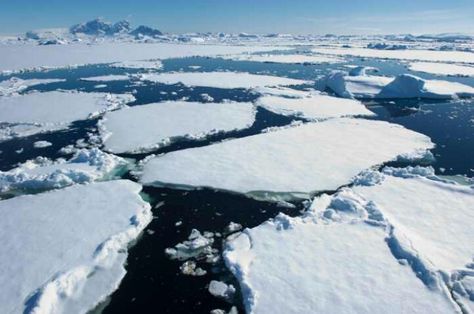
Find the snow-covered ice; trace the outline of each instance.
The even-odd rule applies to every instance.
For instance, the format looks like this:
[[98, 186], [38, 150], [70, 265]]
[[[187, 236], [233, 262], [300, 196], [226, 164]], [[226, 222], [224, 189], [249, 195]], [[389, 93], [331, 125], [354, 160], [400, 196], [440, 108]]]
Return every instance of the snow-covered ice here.
[[37, 141], [33, 143], [33, 146], [36, 148], [43, 148], [47, 147], [52, 146], [52, 143], [47, 141]]
[[227, 243], [224, 255], [227, 265], [239, 281], [247, 313], [428, 313], [456, 313], [455, 307], [450, 301], [445, 291], [430, 289], [419, 280], [409, 266], [401, 264], [395, 259], [386, 243], [384, 229], [361, 222], [343, 223], [328, 223], [318, 222], [314, 217], [294, 218], [281, 214], [274, 219], [254, 228], [245, 230], [238, 236]]
[[178, 138], [189, 138], [198, 139], [214, 133], [249, 128], [255, 120], [255, 109], [252, 103], [225, 102], [221, 103], [204, 103], [177, 101], [157, 103], [131, 107], [107, 113], [99, 124], [106, 150], [117, 153], [149, 151], [168, 144]]
[[0, 192], [4, 192], [12, 190], [33, 191], [65, 187], [77, 183], [87, 183], [104, 178], [118, 167], [126, 164], [125, 160], [119, 157], [105, 153], [96, 148], [88, 150], [84, 149], [78, 150], [71, 159], [67, 161], [63, 160], [54, 161], [40, 157], [35, 160], [28, 161], [9, 171], [4, 172], [0, 171]]
[[332, 190], [347, 183], [362, 170], [395, 159], [401, 155], [408, 157], [419, 157], [434, 146], [428, 137], [396, 125], [385, 122], [356, 119], [336, 118], [317, 123], [310, 123], [299, 126], [228, 141], [204, 147], [182, 150], [155, 157], [145, 163], [140, 181], [146, 184], [167, 184], [179, 186], [202, 186], [247, 193], [274, 192], [307, 193], [324, 190]]
[[85, 81], [99, 82], [118, 81], [126, 81], [130, 79], [130, 76], [126, 75], [105, 75], [103, 76], [98, 76], [81, 78], [80, 80]]
[[317, 120], [337, 117], [352, 116], [367, 116], [374, 115], [371, 111], [366, 108], [363, 104], [356, 100], [333, 97], [315, 92], [307, 94], [307, 97], [297, 98], [293, 98], [273, 96], [264, 96], [259, 98], [257, 102], [258, 105], [278, 114], [293, 116], [299, 116], [308, 119]]
[[119, 108], [134, 100], [134, 96], [127, 94], [116, 94], [94, 93], [51, 91], [53, 92], [35, 93], [30, 93], [23, 95], [16, 95], [5, 97], [0, 97], [0, 110], [2, 114], [0, 117], [0, 123], [6, 124], [0, 131], [0, 139], [6, 139], [17, 136], [25, 136], [40, 132], [67, 128], [69, 124], [74, 121], [88, 119], [99, 115], [106, 111]]
[[6, 200], [0, 202], [0, 211], [3, 217], [0, 222], [0, 236], [2, 243], [0, 250], [0, 283], [3, 291], [0, 297], [0, 313], [84, 313], [96, 305], [117, 288], [125, 273], [123, 265], [127, 257], [126, 250], [128, 243], [135, 239], [152, 218], [149, 204], [145, 203], [138, 194], [141, 189], [141, 185], [125, 180], [115, 181], [72, 186], [64, 189], [35, 195], [21, 196]]
[[309, 55], [287, 54], [281, 54], [277, 55], [265, 54], [262, 55], [258, 54], [241, 54], [239, 55], [224, 56], [223, 58], [238, 61], [248, 61], [263, 62], [274, 63], [297, 64], [313, 64], [330, 63], [334, 63], [343, 62], [344, 60], [340, 58], [332, 57], [321, 55]]
[[0, 82], [0, 96], [10, 96], [19, 93], [32, 86], [37, 86], [35, 85], [54, 83], [66, 81], [63, 79], [29, 79], [25, 80], [14, 77]]
[[413, 62], [409, 64], [409, 70], [415, 71], [429, 73], [437, 75], [460, 76], [474, 76], [474, 66], [459, 65], [455, 64], [447, 63], [425, 62]]
[[246, 89], [260, 87], [288, 86], [305, 84], [309, 83], [308, 81], [265, 75], [259, 75], [242, 72], [175, 72], [171, 73], [149, 74], [140, 75], [142, 80], [166, 84], [176, 84], [181, 83], [187, 86], [204, 86], [208, 87], [232, 89], [233, 88], [244, 88]]
[[370, 75], [351, 76], [343, 72], [333, 72], [324, 79], [325, 86], [329, 88], [339, 96], [347, 98], [376, 98], [380, 99], [395, 98], [416, 98], [439, 99], [448, 99], [456, 97], [474, 97], [474, 88], [460, 83], [440, 80], [426, 80], [410, 74], [403, 74], [394, 78], [390, 77]]
[[339, 48], [333, 47], [331, 48], [316, 48], [312, 49], [313, 52], [328, 55], [347, 56], [351, 56], [371, 58], [397, 59], [400, 60], [426, 61], [437, 62], [449, 62], [470, 63], [474, 63], [474, 52], [454, 51], [445, 51], [413, 49], [407, 50], [385, 50], [361, 48]]
[[160, 60], [142, 60], [140, 61], [126, 61], [110, 64], [110, 67], [116, 68], [135, 69], [139, 69], [156, 70], [160, 69], [164, 66]]

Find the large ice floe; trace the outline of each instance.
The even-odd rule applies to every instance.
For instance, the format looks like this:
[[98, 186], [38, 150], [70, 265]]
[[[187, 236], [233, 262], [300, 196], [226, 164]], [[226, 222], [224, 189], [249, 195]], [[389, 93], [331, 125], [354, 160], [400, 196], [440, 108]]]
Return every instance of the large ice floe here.
[[380, 99], [403, 98], [451, 99], [457, 97], [474, 97], [474, 88], [460, 83], [440, 80], [427, 80], [408, 74], [403, 74], [396, 77], [390, 77], [370, 75], [357, 75], [353, 76], [341, 71], [337, 71], [328, 75], [324, 80], [323, 85], [330, 89], [339, 96], [347, 98], [376, 98]]
[[126, 249], [129, 242], [135, 239], [152, 218], [150, 206], [138, 196], [142, 186], [127, 180], [114, 181], [73, 186], [60, 190], [33, 195], [21, 196], [6, 200], [0, 202], [0, 211], [3, 217], [0, 222], [0, 236], [2, 243], [0, 250], [0, 283], [2, 287], [0, 298], [0, 313], [84, 313], [95, 306], [117, 288], [126, 272], [123, 265], [127, 258]]
[[168, 144], [177, 139], [182, 138], [198, 139], [214, 133], [243, 129], [251, 126], [255, 119], [255, 109], [252, 103], [225, 102], [221, 103], [203, 103], [179, 101], [155, 103], [127, 108], [107, 113], [100, 123], [100, 130], [106, 150], [117, 153], [149, 151]]
[[200, 86], [231, 89], [234, 88], [242, 88], [246, 89], [260, 87], [288, 86], [306, 84], [310, 82], [308, 81], [265, 75], [259, 75], [242, 72], [174, 72], [172, 73], [148, 74], [141, 75], [141, 79], [145, 81], [149, 81], [166, 84], [176, 84], [180, 83], [187, 86]]
[[76, 152], [72, 158], [67, 161], [62, 159], [54, 161], [41, 157], [28, 161], [9, 171], [4, 172], [0, 171], [0, 192], [5, 192], [13, 190], [34, 192], [49, 189], [65, 187], [77, 183], [87, 183], [104, 178], [109, 175], [120, 166], [124, 166], [127, 162], [119, 157], [105, 153], [96, 148], [88, 150], [86, 149], [81, 149]]
[[305, 194], [315, 191], [332, 190], [347, 183], [362, 170], [395, 159], [401, 155], [414, 158], [423, 156], [433, 145], [428, 137], [396, 125], [385, 122], [358, 119], [336, 118], [317, 123], [312, 123], [234, 140], [199, 148], [188, 149], [170, 153], [150, 159], [144, 166], [141, 183], [158, 185], [167, 184], [179, 186], [202, 186], [266, 196], [275, 193]]
[[333, 97], [316, 92], [310, 92], [304, 97], [293, 98], [268, 95], [259, 98], [257, 104], [275, 113], [290, 116], [297, 116], [313, 120], [318, 120], [337, 117], [352, 116], [370, 116], [375, 114], [366, 108], [363, 104], [356, 100]]
[[382, 172], [366, 171], [357, 178], [355, 188], [344, 188], [332, 196], [325, 194], [315, 198], [308, 211], [301, 217], [292, 218], [283, 214], [257, 227], [244, 230], [240, 235], [229, 238], [224, 254], [227, 265], [239, 281], [247, 313], [301, 313], [305, 312], [336, 313], [467, 313], [473, 304], [469, 299], [472, 294], [473, 258], [474, 188], [441, 181], [430, 169], [416, 167], [403, 169], [387, 168]]
[[343, 56], [352, 56], [370, 58], [399, 59], [400, 60], [426, 61], [437, 62], [449, 62], [470, 63], [474, 63], [474, 52], [456, 51], [423, 50], [412, 49], [410, 50], [385, 50], [361, 48], [342, 48], [332, 47], [330, 48], [316, 48], [312, 49], [313, 52], [321, 54]]
[[240, 54], [238, 55], [223, 56], [224, 59], [229, 59], [237, 61], [250, 61], [261, 62], [274, 63], [297, 64], [311, 64], [332, 63], [336, 63], [343, 62], [343, 59], [339, 58], [321, 55], [309, 55], [287, 54], [278, 54], [280, 55], [272, 54]]
[[95, 117], [109, 110], [113, 110], [124, 106], [128, 103], [134, 100], [134, 96], [127, 94], [117, 94], [70, 92], [51, 91], [53, 92], [35, 93], [0, 97], [0, 110], [2, 113], [0, 117], [0, 139], [6, 139], [18, 136], [25, 136], [41, 132], [67, 128], [71, 122]]
[[460, 76], [474, 76], [474, 66], [470, 66], [453, 64], [447, 63], [425, 62], [413, 62], [409, 64], [409, 69], [413, 71], [417, 71], [422, 72], [429, 73], [437, 75]]
[[63, 79], [29, 79], [25, 80], [14, 77], [0, 82], [0, 96], [9, 96], [17, 94], [33, 86], [44, 84], [54, 83], [66, 81]]

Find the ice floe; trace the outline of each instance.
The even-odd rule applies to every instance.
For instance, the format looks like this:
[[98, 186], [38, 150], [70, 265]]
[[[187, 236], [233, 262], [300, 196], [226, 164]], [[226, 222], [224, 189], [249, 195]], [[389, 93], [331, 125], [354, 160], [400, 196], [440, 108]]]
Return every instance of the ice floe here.
[[149, 81], [166, 84], [176, 84], [180, 83], [187, 86], [202, 86], [218, 88], [225, 88], [229, 89], [236, 88], [242, 88], [246, 89], [260, 87], [288, 86], [306, 84], [310, 82], [308, 81], [265, 75], [259, 75], [242, 72], [174, 72], [172, 73], [148, 74], [142, 74], [141, 79], [145, 81]]
[[321, 54], [343, 56], [351, 56], [371, 58], [379, 58], [392, 59], [405, 60], [422, 61], [445, 62], [474, 63], [474, 53], [461, 51], [443, 51], [414, 49], [406, 50], [385, 50], [361, 48], [341, 48], [334, 47], [330, 48], [316, 48], [312, 49], [313, 52]]
[[33, 146], [36, 148], [45, 148], [53, 145], [51, 144], [53, 143], [46, 141], [37, 141], [33, 143]]
[[255, 109], [252, 103], [225, 102], [221, 103], [204, 103], [178, 101], [157, 103], [131, 107], [107, 113], [99, 124], [105, 147], [108, 151], [117, 153], [128, 152], [138, 152], [149, 151], [168, 144], [179, 138], [187, 138], [198, 139], [214, 133], [242, 129], [252, 126], [255, 119]]
[[245, 230], [237, 237], [228, 241], [223, 255], [227, 265], [239, 281], [247, 313], [405, 313], [458, 313], [445, 290], [428, 289], [416, 276], [410, 267], [398, 262], [391, 252], [385, 240], [385, 229], [360, 222], [344, 223], [328, 223], [318, 222], [314, 217], [294, 218], [281, 214], [274, 219], [254, 228]]
[[145, 203], [139, 196], [141, 186], [128, 180], [120, 180], [84, 185], [78, 185], [55, 191], [35, 195], [21, 196], [6, 200], [0, 202], [0, 211], [3, 217], [0, 222], [0, 236], [2, 240], [0, 251], [0, 262], [1, 266], [0, 281], [3, 291], [0, 297], [0, 312], [5, 313], [85, 313], [96, 305], [117, 288], [126, 272], [123, 265], [127, 257], [126, 249], [129, 242], [135, 239], [152, 218], [149, 204]]
[[273, 96], [263, 96], [258, 99], [257, 104], [258, 105], [278, 114], [293, 116], [297, 116], [313, 120], [318, 120], [337, 117], [352, 116], [370, 116], [375, 114], [366, 108], [363, 104], [356, 100], [333, 97], [315, 92], [312, 93], [308, 93], [306, 97], [298, 98], [293, 98]]
[[14, 77], [0, 82], [0, 96], [10, 96], [21, 92], [30, 87], [42, 84], [56, 83], [66, 81], [63, 79], [29, 79], [25, 80]]
[[276, 63], [299, 64], [310, 64], [333, 63], [337, 63], [345, 61], [340, 58], [332, 57], [321, 55], [309, 55], [287, 54], [272, 54], [274, 55], [268, 54], [239, 54], [241, 55], [224, 56], [223, 59], [229, 59], [237, 61], [252, 61], [259, 62]]
[[160, 60], [142, 60], [140, 61], [126, 61], [110, 64], [110, 67], [116, 68], [135, 69], [139, 69], [156, 70], [160, 69], [164, 66]]
[[6, 192], [12, 190], [34, 192], [49, 189], [60, 188], [77, 183], [88, 183], [105, 177], [118, 167], [126, 164], [125, 160], [119, 157], [105, 153], [96, 148], [88, 150], [86, 149], [79, 149], [70, 160], [66, 161], [62, 159], [56, 161], [52, 161], [46, 158], [38, 157], [37, 159], [28, 161], [9, 171], [4, 172], [0, 171], [0, 192]]
[[458, 76], [474, 76], [474, 66], [459, 65], [455, 64], [446, 63], [424, 62], [414, 62], [409, 64], [409, 70], [415, 71], [429, 73], [437, 75]]
[[332, 190], [347, 183], [362, 170], [395, 159], [399, 156], [412, 157], [422, 157], [433, 145], [428, 137], [396, 125], [385, 122], [357, 119], [337, 118], [318, 123], [312, 123], [225, 142], [204, 147], [182, 150], [151, 158], [144, 166], [140, 181], [146, 184], [209, 187], [257, 195], [270, 195], [274, 193], [307, 193], [324, 190]]
[[440, 80], [426, 80], [410, 74], [403, 74], [396, 77], [389, 77], [370, 75], [351, 76], [344, 72], [337, 71], [330, 74], [324, 79], [324, 85], [338, 95], [345, 98], [376, 98], [380, 99], [405, 98], [448, 99], [458, 97], [474, 97], [474, 88], [460, 83]]
[[118, 81], [126, 81], [130, 79], [130, 76], [126, 75], [105, 75], [103, 76], [88, 77], [82, 78], [79, 80], [86, 81], [99, 82]]
[[7, 139], [18, 136], [25, 136], [37, 133], [42, 132], [67, 128], [72, 121], [82, 120], [98, 116], [106, 111], [119, 108], [134, 100], [134, 96], [127, 94], [115, 94], [51, 91], [53, 92], [35, 93], [31, 93], [23, 95], [16, 95], [5, 97], [0, 97], [0, 110], [2, 114], [0, 117], [0, 122], [2, 126], [0, 130], [0, 139]]

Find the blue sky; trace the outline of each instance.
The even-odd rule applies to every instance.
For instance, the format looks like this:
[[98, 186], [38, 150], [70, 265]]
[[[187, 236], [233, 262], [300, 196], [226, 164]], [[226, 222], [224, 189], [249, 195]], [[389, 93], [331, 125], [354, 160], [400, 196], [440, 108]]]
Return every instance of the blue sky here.
[[417, 34], [451, 32], [474, 33], [474, 0], [310, 0], [141, 0], [79, 0], [75, 1], [63, 0], [0, 0], [0, 34], [14, 34], [37, 28], [62, 27], [99, 17], [109, 20], [128, 19], [133, 25], [144, 24], [156, 27], [164, 32], [202, 32], [209, 31], [269, 33], [273, 32], [306, 34], [310, 33], [319, 34], [333, 33], [339, 34], [410, 33]]

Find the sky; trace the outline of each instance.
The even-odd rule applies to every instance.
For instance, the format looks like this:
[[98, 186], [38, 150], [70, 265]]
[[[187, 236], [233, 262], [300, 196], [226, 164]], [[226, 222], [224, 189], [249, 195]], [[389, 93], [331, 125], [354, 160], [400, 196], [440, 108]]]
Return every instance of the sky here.
[[474, 0], [272, 0], [109, 0], [0, 0], [0, 34], [19, 34], [31, 29], [65, 27], [99, 17], [112, 21], [127, 19], [134, 25], [145, 24], [169, 33], [202, 32], [292, 33], [297, 34], [392, 34], [410, 33], [414, 34], [455, 33], [474, 33]]

